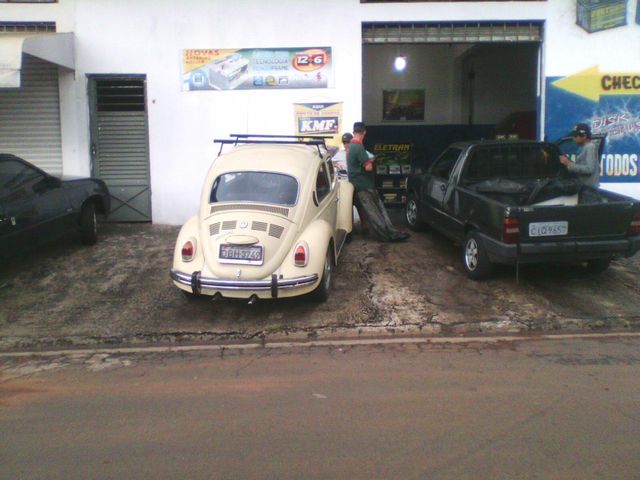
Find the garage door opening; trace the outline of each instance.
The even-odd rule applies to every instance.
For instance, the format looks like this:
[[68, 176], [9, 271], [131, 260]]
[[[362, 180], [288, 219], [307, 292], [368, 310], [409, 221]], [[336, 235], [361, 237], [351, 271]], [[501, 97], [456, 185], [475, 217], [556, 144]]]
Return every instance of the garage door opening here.
[[[363, 24], [363, 119], [368, 126], [367, 147], [381, 156], [377, 184], [387, 204], [402, 204], [401, 186], [409, 168], [406, 164], [426, 166], [450, 143], [463, 140], [513, 137], [533, 139], [539, 137], [542, 24], [533, 22], [495, 23], [441, 23]], [[399, 71], [393, 67], [397, 57], [406, 62], [406, 69]]]

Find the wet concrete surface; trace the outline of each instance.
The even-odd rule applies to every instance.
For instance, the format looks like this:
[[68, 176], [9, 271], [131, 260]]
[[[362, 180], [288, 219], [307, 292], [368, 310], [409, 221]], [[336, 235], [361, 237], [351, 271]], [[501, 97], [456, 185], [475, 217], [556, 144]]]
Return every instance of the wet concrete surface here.
[[[640, 256], [614, 261], [610, 269], [599, 275], [588, 275], [580, 265], [541, 265], [521, 267], [518, 282], [513, 268], [501, 267], [492, 279], [478, 283], [467, 278], [461, 266], [461, 248], [435, 232], [416, 233], [405, 243], [381, 243], [356, 231], [352, 242], [344, 247], [334, 278], [334, 286], [330, 299], [322, 305], [302, 299], [261, 301], [253, 305], [233, 300], [188, 299], [169, 280], [173, 248], [179, 227], [147, 224], [103, 224], [98, 243], [91, 247], [82, 246], [72, 238], [44, 247], [0, 266], [0, 350], [115, 344], [150, 344], [170, 342], [193, 342], [309, 338], [411, 334], [440, 335], [614, 331], [640, 331]], [[401, 225], [400, 212], [394, 212], [394, 220]]]

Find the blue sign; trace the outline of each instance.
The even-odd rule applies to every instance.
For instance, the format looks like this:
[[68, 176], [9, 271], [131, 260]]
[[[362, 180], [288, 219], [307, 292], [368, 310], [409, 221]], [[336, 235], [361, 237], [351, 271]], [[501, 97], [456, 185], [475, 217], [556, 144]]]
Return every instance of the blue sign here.
[[545, 128], [547, 141], [555, 141], [567, 135], [576, 123], [586, 123], [591, 126], [593, 134], [606, 134], [607, 138], [601, 161], [601, 171], [600, 180], [604, 183], [640, 183], [640, 94], [620, 95], [600, 95], [597, 101], [570, 91], [553, 84], [564, 77], [546, 77], [546, 111]]

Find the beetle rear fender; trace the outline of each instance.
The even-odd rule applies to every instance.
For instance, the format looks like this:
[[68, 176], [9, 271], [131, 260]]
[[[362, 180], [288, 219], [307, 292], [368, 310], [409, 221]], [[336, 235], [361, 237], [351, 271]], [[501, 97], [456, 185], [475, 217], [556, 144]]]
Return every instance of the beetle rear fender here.
[[319, 219], [314, 221], [307, 227], [294, 244], [293, 249], [300, 242], [304, 242], [308, 245], [309, 253], [308, 268], [313, 272], [322, 272], [324, 267], [324, 262], [327, 250], [332, 244], [333, 252], [333, 257], [336, 258], [335, 243], [333, 240], [334, 233], [329, 223], [323, 220]]
[[343, 230], [347, 233], [351, 232], [353, 228], [353, 205], [354, 187], [350, 182], [340, 181], [338, 194], [339, 196], [339, 208], [337, 218], [337, 229]]
[[[202, 245], [201, 246], [198, 227], [199, 223], [198, 217], [197, 215], [190, 218], [181, 228], [177, 238], [174, 250], [173, 265], [174, 269], [185, 272], [189, 272], [197, 270], [201, 270], [204, 260]], [[193, 260], [185, 263], [182, 259], [182, 246], [189, 240], [195, 240], [195, 254]]]

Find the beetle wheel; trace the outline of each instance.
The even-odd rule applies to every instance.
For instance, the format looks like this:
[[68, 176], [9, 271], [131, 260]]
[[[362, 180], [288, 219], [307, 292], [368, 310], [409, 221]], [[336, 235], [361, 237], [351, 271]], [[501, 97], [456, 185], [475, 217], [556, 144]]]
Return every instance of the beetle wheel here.
[[311, 294], [312, 300], [319, 302], [325, 302], [329, 298], [332, 282], [332, 275], [334, 266], [333, 257], [331, 250], [331, 246], [329, 246], [325, 259], [322, 277], [319, 284]]

